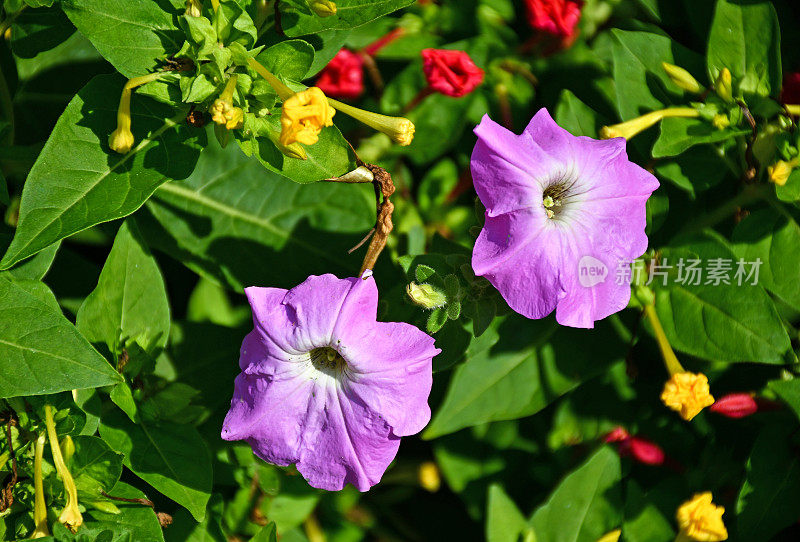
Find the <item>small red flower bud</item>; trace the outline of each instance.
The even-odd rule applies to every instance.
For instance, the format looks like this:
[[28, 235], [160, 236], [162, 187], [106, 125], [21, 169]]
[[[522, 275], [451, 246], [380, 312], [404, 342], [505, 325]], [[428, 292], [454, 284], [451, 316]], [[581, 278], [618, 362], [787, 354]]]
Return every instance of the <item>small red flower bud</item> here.
[[346, 49], [341, 49], [325, 68], [321, 72], [316, 84], [327, 96], [338, 98], [354, 99], [360, 96], [364, 89], [363, 76], [363, 61], [359, 55]]
[[604, 437], [604, 442], [608, 443], [623, 442], [629, 440], [630, 436], [626, 429], [625, 430], [622, 426], [618, 426], [615, 428]]
[[582, 0], [525, 0], [529, 23], [532, 28], [541, 32], [564, 38], [574, 38], [576, 34], [576, 27], [581, 15]]
[[648, 465], [662, 465], [665, 460], [665, 455], [661, 447], [654, 443], [645, 439], [638, 437], [632, 437], [626, 442], [620, 445], [620, 452], [622, 453], [624, 449], [632, 458], [641, 463]]
[[453, 50], [424, 49], [422, 53], [424, 73], [431, 89], [446, 95], [454, 97], [461, 97], [471, 92], [482, 83], [484, 75], [483, 70], [477, 67], [467, 53], [463, 51]]
[[800, 72], [794, 72], [785, 75], [781, 92], [781, 103], [792, 105], [800, 104]]
[[758, 411], [758, 405], [755, 399], [749, 393], [733, 393], [724, 396], [716, 400], [710, 408], [711, 411], [730, 418], [742, 418], [753, 414]]

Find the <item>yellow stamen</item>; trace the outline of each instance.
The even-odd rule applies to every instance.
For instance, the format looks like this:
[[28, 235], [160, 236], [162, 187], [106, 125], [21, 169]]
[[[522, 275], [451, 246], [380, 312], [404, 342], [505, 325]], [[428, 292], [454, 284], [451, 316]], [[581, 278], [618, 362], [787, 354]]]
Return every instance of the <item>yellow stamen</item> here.
[[702, 91], [702, 87], [696, 79], [685, 69], [675, 65], [664, 62], [662, 62], [662, 67], [674, 84], [675, 83], [679, 88], [692, 93], [699, 93]]
[[690, 421], [706, 407], [714, 404], [714, 399], [710, 392], [707, 377], [701, 373], [682, 372], [673, 374], [665, 385], [660, 398], [667, 407], [679, 413], [686, 421]]
[[676, 512], [676, 518], [680, 531], [676, 541], [681, 540], [685, 541], [690, 540], [701, 542], [720, 542], [728, 538], [728, 534], [722, 518], [725, 511], [724, 507], [713, 505], [711, 491], [694, 495], [692, 499], [683, 503]]
[[327, 99], [330, 105], [339, 111], [348, 115], [370, 127], [389, 136], [394, 141], [402, 146], [409, 146], [413, 140], [415, 132], [415, 126], [409, 119], [401, 117], [393, 117], [379, 114], [359, 109], [330, 98]]
[[78, 506], [78, 498], [77, 489], [74, 480], [65, 463], [59, 444], [53, 416], [53, 407], [49, 405], [45, 405], [45, 420], [48, 438], [55, 467], [62, 480], [66, 494], [66, 504], [59, 517], [59, 522], [66, 525], [73, 533], [84, 522]]
[[156, 80], [162, 76], [162, 73], [153, 73], [147, 75], [133, 78], [128, 81], [123, 88], [118, 109], [117, 118], [117, 128], [110, 135], [108, 140], [109, 148], [117, 153], [124, 154], [130, 151], [135, 141], [134, 137], [131, 131], [131, 99], [133, 90], [137, 87]]
[[34, 522], [35, 528], [30, 537], [31, 539], [42, 538], [50, 535], [47, 523], [47, 511], [43, 485], [42, 471], [43, 453], [46, 440], [46, 435], [43, 431], [38, 437], [35, 444], [34, 467], [34, 488], [35, 492], [34, 509]]
[[333, 124], [332, 119], [336, 111], [330, 106], [322, 90], [317, 87], [311, 87], [306, 90], [296, 93], [284, 102], [282, 110], [280, 143], [287, 147], [296, 142], [311, 146], [317, 142], [322, 128]]
[[699, 117], [699, 112], [695, 109], [687, 107], [674, 107], [651, 112], [632, 120], [617, 124], [603, 127], [600, 131], [600, 135], [601, 139], [609, 139], [619, 137], [630, 139], [641, 132], [649, 128], [665, 118], [672, 117], [694, 118]]

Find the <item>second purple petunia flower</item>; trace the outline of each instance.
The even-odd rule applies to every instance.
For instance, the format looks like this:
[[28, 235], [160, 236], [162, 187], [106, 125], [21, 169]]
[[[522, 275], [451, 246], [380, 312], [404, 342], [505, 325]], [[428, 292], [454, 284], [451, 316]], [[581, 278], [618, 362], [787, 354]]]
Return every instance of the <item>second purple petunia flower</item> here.
[[485, 116], [475, 130], [478, 140], [472, 155], [471, 168], [476, 190], [486, 209], [486, 221], [474, 247], [472, 262], [475, 273], [486, 278], [495, 286], [512, 309], [529, 318], [542, 318], [555, 310], [559, 324], [591, 329], [595, 322], [623, 309], [631, 299], [630, 283], [615, 279], [616, 271], [644, 253], [649, 242], [645, 233], [647, 199], [659, 185], [654, 176], [627, 159], [624, 139], [599, 140], [574, 136], [556, 124], [545, 109], [541, 109], [519, 137]]
[[223, 424], [222, 437], [227, 440], [246, 440], [257, 455], [268, 462], [283, 466], [295, 463], [298, 470], [313, 487], [329, 490], [341, 490], [347, 482], [364, 492], [377, 483], [397, 453], [401, 437], [421, 432], [430, 419], [428, 399], [432, 383], [432, 358], [440, 352], [434, 345], [434, 339], [409, 323], [376, 322], [378, 291], [373, 277], [339, 279], [329, 275], [313, 276], [291, 290], [252, 287], [245, 290], [252, 309], [255, 328], [243, 341], [240, 359], [241, 374], [237, 377], [230, 409]]

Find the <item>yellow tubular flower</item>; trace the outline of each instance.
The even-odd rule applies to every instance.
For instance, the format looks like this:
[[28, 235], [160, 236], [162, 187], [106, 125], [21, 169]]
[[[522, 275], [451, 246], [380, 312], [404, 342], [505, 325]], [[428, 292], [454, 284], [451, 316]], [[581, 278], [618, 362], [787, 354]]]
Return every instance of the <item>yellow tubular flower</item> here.
[[730, 126], [730, 121], [727, 115], [721, 114], [716, 114], [712, 120], [712, 124], [717, 130], [722, 130]]
[[665, 405], [680, 414], [686, 421], [690, 421], [706, 407], [714, 404], [714, 399], [711, 395], [707, 377], [701, 373], [682, 372], [673, 374], [665, 385], [660, 398]]
[[59, 522], [66, 525], [73, 533], [83, 522], [83, 518], [78, 506], [78, 498], [76, 485], [64, 461], [58, 441], [53, 414], [53, 407], [49, 405], [45, 405], [45, 420], [48, 438], [50, 445], [54, 464], [58, 473], [62, 480], [66, 494], [66, 504], [62, 512], [59, 517]]
[[336, 15], [337, 11], [337, 6], [333, 1], [327, 0], [308, 0], [308, 4], [310, 8], [317, 16], [322, 17], [327, 17], [331, 16]]
[[723, 68], [719, 75], [715, 84], [715, 89], [718, 96], [728, 103], [733, 102], [732, 87], [732, 77], [731, 73], [727, 68]]
[[423, 463], [419, 466], [418, 475], [420, 486], [427, 491], [433, 493], [437, 492], [441, 486], [441, 480], [438, 467], [433, 461], [428, 461]]
[[415, 126], [409, 119], [401, 117], [393, 117], [379, 114], [359, 109], [344, 103], [328, 98], [328, 101], [332, 107], [374, 129], [387, 135], [395, 142], [402, 146], [409, 146], [413, 140], [415, 132]]
[[146, 75], [130, 79], [123, 88], [118, 109], [117, 118], [117, 128], [109, 136], [108, 143], [110, 149], [121, 154], [125, 154], [131, 150], [135, 141], [134, 137], [131, 131], [131, 99], [133, 90], [137, 87], [156, 80], [163, 74], [159, 73], [153, 73]]
[[786, 105], [785, 107], [789, 114], [795, 116], [800, 116], [800, 105]]
[[228, 130], [242, 128], [244, 115], [242, 109], [233, 105], [233, 94], [235, 90], [238, 76], [234, 74], [228, 81], [223, 91], [220, 95], [213, 103], [210, 110], [212, 116], [212, 120], [217, 124], [225, 126]]
[[600, 135], [601, 139], [609, 139], [619, 137], [630, 139], [665, 118], [672, 117], [695, 118], [699, 116], [699, 112], [695, 109], [687, 107], [676, 107], [653, 111], [635, 119], [614, 125], [603, 127], [600, 131]]
[[724, 508], [713, 504], [711, 491], [694, 495], [692, 499], [682, 504], [677, 510], [676, 517], [680, 530], [678, 539], [691, 540], [699, 542], [718, 542], [728, 539], [728, 534], [722, 518]]
[[620, 538], [622, 533], [621, 529], [616, 529], [609, 532], [604, 535], [597, 540], [597, 542], [618, 542]]
[[44, 446], [46, 441], [46, 435], [44, 432], [39, 435], [35, 444], [34, 467], [34, 487], [35, 491], [34, 512], [34, 522], [35, 528], [30, 537], [31, 539], [42, 538], [50, 535], [47, 523], [47, 511], [43, 487], [42, 468]]
[[187, 16], [194, 17], [198, 17], [202, 16], [202, 0], [187, 0], [187, 5], [185, 13]]
[[317, 87], [311, 87], [306, 90], [298, 92], [284, 102], [282, 109], [280, 143], [287, 147], [297, 142], [307, 145], [313, 145], [318, 141], [319, 135], [323, 127], [331, 126], [335, 111], [329, 104], [323, 91]]
[[670, 78], [679, 88], [692, 93], [698, 93], [702, 92], [702, 87], [696, 79], [685, 69], [675, 65], [664, 62], [662, 62], [662, 67]]
[[779, 186], [784, 186], [788, 180], [793, 170], [800, 164], [800, 160], [798, 157], [787, 162], [782, 160], [775, 163], [767, 168], [768, 177], [771, 182]]

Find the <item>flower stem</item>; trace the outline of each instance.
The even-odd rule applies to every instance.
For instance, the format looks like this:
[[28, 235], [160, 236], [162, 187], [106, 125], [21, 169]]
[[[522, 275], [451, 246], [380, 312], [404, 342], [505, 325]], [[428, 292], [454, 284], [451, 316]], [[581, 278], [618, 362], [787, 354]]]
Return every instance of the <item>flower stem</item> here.
[[30, 538], [41, 538], [50, 535], [47, 523], [47, 511], [43, 486], [42, 467], [44, 447], [46, 440], [46, 433], [42, 432], [38, 437], [35, 444], [34, 469], [34, 486], [35, 490], [34, 513], [34, 521], [35, 529]]
[[667, 338], [657, 314], [654, 305], [648, 303], [644, 308], [645, 313], [655, 333], [657, 342], [663, 358], [666, 367], [670, 375], [678, 373], [686, 372], [678, 360]]
[[248, 63], [253, 70], [254, 70], [266, 80], [273, 88], [281, 99], [285, 101], [296, 93], [292, 90], [256, 60], [253, 57], [248, 58]]

